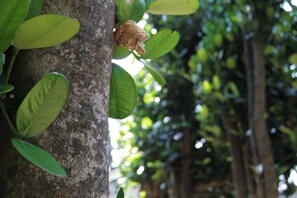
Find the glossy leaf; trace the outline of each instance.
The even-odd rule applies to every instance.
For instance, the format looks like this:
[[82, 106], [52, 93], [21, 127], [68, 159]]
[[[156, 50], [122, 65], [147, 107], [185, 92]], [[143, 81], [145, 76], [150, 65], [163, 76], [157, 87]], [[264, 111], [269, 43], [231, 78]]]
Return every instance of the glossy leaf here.
[[109, 105], [109, 117], [117, 119], [122, 119], [130, 115], [133, 111], [136, 105], [137, 93], [137, 91], [135, 83], [133, 79], [128, 72], [127, 72], [121, 67], [115, 64], [112, 64], [112, 73], [110, 86]]
[[56, 73], [50, 73], [43, 77], [31, 90], [27, 95], [21, 104], [17, 112], [16, 119], [16, 123], [18, 132], [22, 135], [26, 137], [31, 137], [36, 135], [40, 133], [50, 125], [54, 121], [65, 104], [67, 100], [69, 87], [67, 79], [63, 75]]
[[68, 40], [78, 33], [80, 26], [79, 22], [77, 20], [66, 17], [61, 15], [51, 14], [44, 14], [46, 15], [41, 15], [33, 18], [27, 21], [22, 24], [17, 32], [13, 41], [14, 46], [19, 49], [26, 49], [41, 48], [53, 46], [64, 42]]
[[121, 187], [118, 192], [116, 198], [124, 198], [124, 192], [122, 187]]
[[117, 8], [117, 13], [118, 19], [120, 23], [124, 23], [128, 21], [128, 20], [132, 20], [136, 22], [140, 21], [142, 18], [146, 10], [146, 4], [144, 0], [119, 0], [116, 2]]
[[14, 86], [13, 85], [5, 84], [0, 84], [0, 94], [4, 94], [9, 92], [13, 90], [14, 88]]
[[11, 141], [13, 146], [21, 155], [32, 163], [46, 171], [50, 173], [58, 176], [63, 177], [67, 176], [66, 172], [65, 171], [61, 165], [57, 162], [55, 158], [46, 151], [34, 145], [22, 140], [13, 138]]
[[24, 19], [28, 11], [30, 4], [30, 0], [1, 0], [0, 3], [0, 54], [3, 52], [8, 48], [11, 43], [18, 28]]
[[30, 19], [43, 13], [42, 12], [42, 11], [44, 0], [31, 0], [31, 2], [30, 7], [25, 19], [26, 20]]
[[132, 51], [129, 51], [126, 47], [122, 45], [118, 45], [118, 47], [117, 45], [113, 52], [113, 59], [121, 59], [125, 58], [130, 55]]
[[191, 14], [197, 11], [199, 7], [199, 5], [198, 0], [157, 0], [153, 2], [148, 6], [148, 12], [152, 14], [161, 15], [167, 14], [168, 15], [184, 15]]
[[180, 38], [179, 33], [175, 31], [172, 31], [168, 29], [164, 29], [160, 31], [155, 35], [153, 36], [145, 43], [145, 48], [146, 52], [142, 57], [142, 58], [147, 59], [154, 59], [162, 56], [171, 51], [177, 44]]
[[160, 85], [165, 85], [166, 83], [166, 81], [164, 77], [156, 70], [148, 65], [145, 65], [145, 68], [153, 77]]

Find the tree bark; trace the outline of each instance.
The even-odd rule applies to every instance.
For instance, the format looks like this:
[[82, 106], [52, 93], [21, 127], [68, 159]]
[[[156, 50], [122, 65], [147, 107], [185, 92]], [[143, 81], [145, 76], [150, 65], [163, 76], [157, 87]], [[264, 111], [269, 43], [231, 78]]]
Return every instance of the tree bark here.
[[[68, 78], [70, 86], [68, 103], [58, 118], [44, 133], [32, 141], [51, 153], [64, 167], [69, 177], [61, 178], [51, 175], [31, 164], [20, 156], [10, 145], [1, 144], [1, 151], [0, 174], [0, 197], [6, 198], [31, 197], [38, 197], [42, 198], [49, 197], [80, 197], [84, 198], [95, 197], [109, 197], [108, 188], [108, 116], [108, 102], [113, 40], [114, 10], [114, 1], [110, 0], [103, 1], [89, 0], [82, 1], [48, 0], [45, 4], [45, 13], [61, 14], [78, 19], [81, 25], [81, 29], [78, 35], [66, 43], [55, 47], [26, 51], [21, 54], [14, 69], [13, 77], [17, 88], [15, 95], [23, 94], [24, 90], [28, 90], [45, 74], [53, 71], [62, 73]], [[10, 137], [2, 137], [8, 142]]]
[[267, 129], [265, 117], [266, 101], [266, 81], [265, 70], [264, 47], [263, 48], [264, 43], [263, 38], [259, 35], [256, 34], [253, 40], [253, 44], [254, 66], [254, 75], [255, 81], [253, 89], [254, 93], [253, 120], [255, 128], [253, 132], [255, 135], [259, 153], [259, 158], [263, 166], [264, 181], [265, 197], [270, 198], [277, 198], [278, 196], [275, 170], [274, 165], [273, 155], [270, 142], [269, 135]]
[[180, 198], [191, 198], [192, 196], [192, 190], [190, 170], [191, 160], [191, 136], [190, 129], [188, 128], [184, 128], [183, 131], [183, 143], [181, 149], [181, 166], [182, 164], [180, 175]]
[[227, 117], [224, 113], [222, 113], [221, 118], [223, 122], [223, 125], [228, 135], [228, 140], [230, 144], [230, 147], [232, 159], [232, 168], [233, 182], [235, 189], [236, 193], [236, 197], [241, 198], [243, 198], [248, 197], [247, 192], [247, 185], [245, 175], [244, 162], [243, 164], [242, 146], [240, 142], [241, 142], [239, 137], [235, 135], [230, 132], [232, 128], [236, 128], [231, 124], [235, 125], [233, 123], [228, 120], [227, 119], [228, 115]]
[[[254, 112], [253, 114], [254, 108], [254, 99], [255, 95], [254, 90], [254, 66], [255, 68], [254, 63], [253, 48], [252, 44], [253, 36], [251, 33], [247, 33], [243, 35], [244, 51], [245, 66], [246, 70], [248, 91], [248, 130], [247, 132], [249, 144], [252, 155], [252, 164], [248, 164], [251, 162], [245, 162], [246, 164], [246, 168], [251, 169], [251, 166], [255, 166], [259, 164], [260, 163], [258, 151], [258, 147], [256, 141], [255, 133], [253, 133], [253, 132], [255, 128], [253, 118]], [[249, 190], [254, 190], [256, 191], [249, 191], [249, 196], [254, 195], [259, 198], [264, 196], [264, 188], [261, 182], [261, 178], [259, 177], [254, 173], [253, 174], [256, 186], [256, 189], [254, 188], [254, 184], [252, 180], [248, 180], [248, 182]], [[250, 177], [250, 175], [246, 175], [246, 179]], [[250, 171], [246, 171], [247, 174], [251, 173]]]

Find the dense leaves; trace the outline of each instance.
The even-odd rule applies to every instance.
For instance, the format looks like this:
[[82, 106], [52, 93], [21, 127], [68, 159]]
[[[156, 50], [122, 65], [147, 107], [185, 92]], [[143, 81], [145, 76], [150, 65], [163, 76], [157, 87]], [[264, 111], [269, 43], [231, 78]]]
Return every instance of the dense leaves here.
[[[296, 169], [296, 118], [297, 114], [296, 91], [297, 87], [296, 78], [296, 39], [295, 22], [296, 7], [290, 12], [286, 11], [281, 3], [273, 1], [259, 2], [235, 1], [200, 1], [201, 11], [189, 17], [162, 16], [158, 17], [152, 16], [148, 19], [152, 23], [146, 26], [147, 30], [167, 28], [179, 31], [181, 41], [173, 51], [164, 57], [151, 60], [150, 64], [156, 69], [165, 75], [167, 85], [162, 89], [154, 80], [143, 71], [139, 72], [136, 82], [139, 89], [139, 101], [133, 116], [125, 122], [118, 142], [128, 154], [120, 165], [121, 171], [129, 181], [138, 181], [145, 188], [147, 180], [159, 187], [163, 185], [164, 191], [158, 188], [147, 190], [147, 194], [157, 191], [165, 197], [172, 191], [183, 193], [166, 184], [172, 182], [181, 188], [180, 180], [173, 180], [182, 177], [181, 172], [186, 160], [190, 160], [189, 172], [193, 190], [197, 186], [211, 182], [217, 185], [209, 185], [214, 191], [195, 191], [195, 195], [215, 197], [219, 196], [234, 197], [234, 187], [231, 180], [231, 162], [236, 162], [237, 158], [229, 151], [234, 148], [234, 139], [238, 146], [236, 151], [240, 152], [240, 157], [248, 156], [248, 151], [248, 108], [246, 60], [243, 43], [248, 40], [252, 46], [253, 33], [261, 33], [265, 39], [264, 47], [267, 85], [267, 107], [265, 115], [268, 127], [268, 133], [271, 139], [277, 173], [281, 180], [279, 184], [288, 188], [281, 193], [288, 195], [297, 190], [290, 176]], [[257, 169], [257, 164], [245, 164], [253, 168], [249, 176], [253, 177]], [[189, 146], [192, 154], [183, 157], [184, 149]], [[185, 142], [186, 130], [190, 131], [190, 142]], [[260, 15], [251, 17], [254, 12]]]

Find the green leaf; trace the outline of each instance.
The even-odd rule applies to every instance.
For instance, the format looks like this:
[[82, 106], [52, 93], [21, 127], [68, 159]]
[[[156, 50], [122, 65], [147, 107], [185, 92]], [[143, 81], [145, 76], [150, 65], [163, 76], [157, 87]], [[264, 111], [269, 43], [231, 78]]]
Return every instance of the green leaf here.
[[[228, 82], [224, 90], [225, 96], [226, 97], [239, 97], [240, 95], [239, 91], [235, 83], [233, 82]], [[232, 93], [229, 93], [229, 89], [231, 92]]]
[[5, 54], [0, 54], [0, 75], [1, 75], [3, 70], [3, 66], [5, 62]]
[[179, 33], [175, 31], [172, 31], [168, 29], [164, 29], [160, 31], [155, 35], [153, 36], [145, 43], [145, 48], [146, 52], [142, 57], [142, 58], [147, 59], [154, 59], [162, 56], [171, 51], [177, 44], [180, 38]]
[[46, 151], [34, 145], [22, 140], [15, 138], [11, 140], [12, 144], [14, 147], [21, 155], [32, 163], [46, 171], [57, 176], [63, 177], [67, 176], [66, 172], [65, 171], [61, 165], [55, 160], [55, 158]]
[[152, 14], [159, 15], [165, 15], [163, 14], [172, 15], [184, 15], [191, 14], [197, 11], [199, 7], [199, 3], [198, 0], [157, 0], [153, 2], [148, 6], [148, 12]]
[[112, 72], [110, 88], [109, 101], [109, 117], [117, 119], [122, 119], [130, 115], [133, 111], [136, 105], [137, 95], [137, 91], [135, 83], [133, 79], [128, 72], [127, 72], [121, 67], [115, 64], [112, 64]]
[[126, 47], [122, 45], [118, 45], [118, 47], [117, 45], [113, 52], [113, 59], [121, 59], [125, 58], [130, 55], [132, 51], [129, 51]]
[[16, 123], [18, 132], [22, 135], [26, 137], [31, 137], [36, 135], [40, 133], [50, 125], [54, 121], [65, 104], [67, 100], [69, 87], [67, 79], [63, 75], [56, 73], [50, 73], [43, 77], [31, 90], [27, 95], [21, 104], [17, 112], [16, 117]]
[[4, 94], [9, 92], [13, 90], [14, 88], [14, 86], [13, 85], [5, 84], [0, 84], [0, 94]]
[[145, 0], [147, 7], [155, 0]]
[[161, 74], [156, 70], [148, 65], [145, 65], [144, 67], [153, 77], [160, 85], [164, 86], [166, 84], [166, 80], [165, 79], [162, 75], [163, 74]]
[[121, 187], [118, 192], [116, 198], [124, 198], [124, 192], [122, 187]]
[[0, 3], [0, 53], [4, 52], [9, 46], [11, 43], [18, 28], [24, 19], [28, 11], [30, 4], [30, 0], [1, 0]]
[[25, 19], [26, 20], [30, 19], [43, 13], [42, 12], [42, 11], [44, 0], [31, 0], [31, 2], [29, 10]]
[[141, 20], [146, 10], [146, 5], [144, 0], [119, 0], [116, 2], [117, 8], [117, 13], [118, 19], [120, 23], [124, 23], [128, 21], [129, 19], [134, 21], [137, 22]]
[[66, 17], [61, 15], [51, 14], [44, 14], [46, 15], [41, 15], [33, 18], [27, 21], [22, 24], [17, 32], [13, 41], [14, 46], [19, 49], [26, 49], [41, 48], [53, 46], [64, 42], [68, 40], [78, 33], [80, 26], [79, 22], [77, 20]]

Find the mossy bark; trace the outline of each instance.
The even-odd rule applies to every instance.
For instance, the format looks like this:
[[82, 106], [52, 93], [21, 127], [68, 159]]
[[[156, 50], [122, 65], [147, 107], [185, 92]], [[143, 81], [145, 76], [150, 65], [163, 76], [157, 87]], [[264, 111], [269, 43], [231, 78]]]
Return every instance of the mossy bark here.
[[22, 96], [45, 74], [49, 72], [58, 72], [63, 74], [69, 79], [70, 89], [68, 103], [58, 118], [44, 133], [33, 139], [27, 140], [38, 145], [51, 153], [64, 167], [69, 177], [61, 178], [52, 175], [40, 169], [18, 155], [9, 143], [10, 138], [7, 131], [2, 131], [5, 126], [1, 123], [0, 197], [6, 198], [31, 197], [72, 197], [81, 197], [85, 198], [92, 197], [109, 197], [108, 190], [108, 117], [108, 100], [113, 40], [114, 6], [114, 1], [110, 0], [103, 1], [89, 0], [82, 1], [50, 0], [45, 2], [44, 13], [62, 14], [77, 19], [81, 25], [81, 29], [77, 36], [64, 44], [49, 48], [23, 51], [19, 56], [13, 71], [12, 84], [16, 85], [15, 98]]

